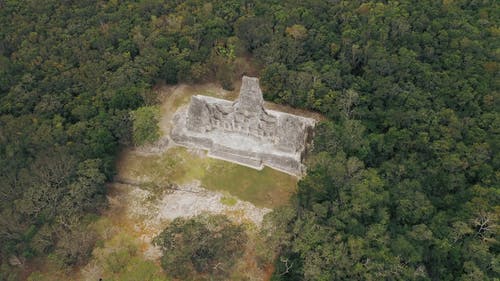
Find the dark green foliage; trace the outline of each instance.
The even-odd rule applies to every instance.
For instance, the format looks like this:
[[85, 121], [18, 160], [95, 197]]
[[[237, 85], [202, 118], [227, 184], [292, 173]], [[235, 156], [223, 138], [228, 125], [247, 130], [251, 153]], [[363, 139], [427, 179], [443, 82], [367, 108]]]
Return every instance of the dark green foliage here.
[[145, 106], [139, 108], [131, 113], [132, 117], [133, 129], [132, 135], [134, 144], [138, 146], [145, 144], [152, 143], [160, 138], [160, 133], [158, 124], [160, 116], [159, 108], [155, 106]]
[[[83, 263], [93, 244], [90, 240], [76, 234], [84, 228], [84, 217], [105, 207], [105, 181], [112, 178], [114, 171], [114, 161], [120, 145], [141, 144], [155, 139], [159, 133], [153, 119], [145, 121], [151, 114], [142, 114], [141, 106], [151, 105], [155, 98], [151, 93], [152, 85], [161, 80], [169, 82], [194, 82], [218, 78], [226, 88], [231, 88], [235, 73], [231, 67], [234, 53], [216, 53], [217, 45], [228, 46], [227, 41], [232, 34], [233, 24], [241, 14], [238, 1], [228, 6], [223, 1], [207, 5], [195, 2], [182, 4], [162, 1], [47, 1], [32, 0], [21, 2], [0, 0], [0, 108], [0, 262], [4, 263], [12, 256], [22, 259], [57, 251], [67, 264]], [[69, 240], [89, 240], [84, 249], [72, 249]], [[135, 121], [129, 113], [137, 109]], [[233, 37], [234, 45], [239, 40]]]
[[[195, 1], [32, 1], [0, 1], [0, 179], [0, 257], [3, 263], [11, 256], [26, 258], [55, 251], [68, 263], [84, 263], [74, 257], [88, 253], [88, 248], [72, 249], [63, 242], [73, 237], [92, 245], [92, 238], [75, 235], [87, 213], [94, 213], [105, 204], [103, 183], [113, 175], [113, 163], [119, 144], [131, 144], [133, 127], [129, 112], [151, 103], [150, 87], [161, 80], [171, 83], [216, 80], [229, 90], [240, 73], [235, 66], [235, 56], [251, 57], [262, 66], [260, 77], [266, 99], [321, 112], [328, 120], [318, 126], [308, 176], [302, 180], [292, 208], [275, 212], [281, 230], [268, 228], [283, 241], [267, 240], [278, 255], [274, 280], [493, 280], [500, 276], [498, 233], [500, 196], [498, 187], [500, 164], [498, 56], [499, 6], [496, 1], [315, 1]], [[198, 264], [181, 255], [191, 271], [206, 271], [211, 258], [200, 258]], [[200, 250], [199, 257], [213, 257], [211, 250]], [[263, 255], [268, 260], [274, 256], [269, 252]]]
[[[498, 131], [499, 105], [492, 100], [498, 96], [498, 58], [496, 50], [498, 31], [498, 4], [493, 1], [474, 2], [456, 1], [405, 1], [382, 3], [375, 1], [338, 1], [327, 6], [317, 1], [307, 1], [299, 6], [290, 1], [283, 1], [267, 14], [277, 22], [273, 29], [284, 31], [276, 34], [253, 53], [266, 64], [260, 77], [266, 92], [266, 98], [323, 112], [330, 120], [317, 126], [314, 151], [309, 161], [309, 174], [300, 182], [296, 202], [296, 216], [285, 228], [292, 242], [282, 249], [274, 278], [278, 280], [492, 280], [500, 275], [498, 260], [499, 208], [500, 200], [498, 185]], [[295, 264], [287, 271], [285, 261]], [[285, 14], [275, 13], [282, 10], [290, 11]]]
[[191, 278], [197, 274], [208, 274], [212, 277], [223, 278], [229, 275], [235, 262], [244, 252], [247, 238], [243, 226], [233, 224], [223, 215], [204, 215], [189, 219], [180, 218], [176, 219], [154, 239], [154, 243], [163, 249], [162, 265], [165, 270], [174, 277], [184, 279]]

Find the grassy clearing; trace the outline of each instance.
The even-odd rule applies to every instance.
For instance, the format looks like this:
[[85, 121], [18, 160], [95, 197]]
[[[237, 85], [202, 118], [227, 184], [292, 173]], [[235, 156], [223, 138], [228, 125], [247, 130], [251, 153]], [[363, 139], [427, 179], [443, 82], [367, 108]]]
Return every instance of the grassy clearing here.
[[281, 172], [265, 167], [261, 172], [250, 168], [219, 160], [210, 159], [213, 163], [207, 168], [208, 172], [202, 180], [202, 182], [208, 189], [219, 190], [223, 190], [243, 200], [251, 202], [257, 206], [273, 208], [285, 204], [292, 193], [294, 192], [296, 184], [296, 178]]
[[206, 153], [191, 153], [186, 148], [174, 147], [161, 155], [149, 156], [127, 153], [120, 162], [125, 164], [119, 166], [119, 172], [121, 176], [145, 181], [150, 181], [160, 185], [170, 182], [182, 184], [196, 180], [200, 180], [203, 186], [210, 190], [223, 191], [242, 200], [252, 202], [255, 206], [272, 208], [286, 204], [291, 194], [295, 191], [297, 178], [267, 167], [260, 171], [232, 163], [202, 156]]

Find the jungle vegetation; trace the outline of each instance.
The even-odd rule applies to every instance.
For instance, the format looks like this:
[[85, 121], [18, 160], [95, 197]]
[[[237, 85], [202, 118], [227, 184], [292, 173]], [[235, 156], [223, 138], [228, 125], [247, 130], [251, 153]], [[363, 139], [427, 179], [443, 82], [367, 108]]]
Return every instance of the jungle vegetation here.
[[[499, 235], [500, 195], [499, 31], [500, 3], [490, 0], [361, 1], [219, 0], [144, 0], [80, 1], [0, 0], [0, 279], [15, 279], [9, 260], [13, 258], [22, 261], [51, 254], [68, 266], [84, 265], [97, 239], [86, 227], [106, 207], [105, 184], [114, 175], [114, 162], [120, 147], [157, 137], [134, 127], [134, 120], [154, 115], [155, 96], [152, 88], [159, 83], [197, 83], [214, 80], [229, 90], [241, 74], [237, 58], [248, 58], [254, 62], [267, 100], [320, 112], [328, 119], [316, 129], [315, 145], [308, 162], [308, 175], [298, 183], [298, 190], [289, 206], [275, 210], [269, 217], [265, 235], [276, 266], [273, 280], [493, 280], [500, 278]], [[179, 221], [176, 228], [203, 226]], [[204, 264], [187, 264], [203, 271]]]

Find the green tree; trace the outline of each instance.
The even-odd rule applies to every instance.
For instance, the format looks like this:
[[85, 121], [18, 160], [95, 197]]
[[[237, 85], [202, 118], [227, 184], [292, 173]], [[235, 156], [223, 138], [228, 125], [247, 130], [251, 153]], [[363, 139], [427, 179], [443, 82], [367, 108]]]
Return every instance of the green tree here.
[[236, 225], [232, 223], [223, 215], [203, 215], [190, 219], [177, 218], [154, 239], [154, 243], [162, 248], [163, 252], [162, 262], [162, 266], [168, 273], [177, 278], [192, 278], [198, 274], [208, 274], [213, 277], [223, 278], [228, 276], [231, 272], [232, 267], [237, 259], [244, 253], [247, 237], [243, 225]]
[[151, 143], [159, 139], [160, 135], [159, 124], [158, 126], [159, 118], [159, 108], [154, 106], [145, 106], [139, 108], [131, 113], [133, 132], [133, 141], [136, 146], [139, 146], [144, 144]]

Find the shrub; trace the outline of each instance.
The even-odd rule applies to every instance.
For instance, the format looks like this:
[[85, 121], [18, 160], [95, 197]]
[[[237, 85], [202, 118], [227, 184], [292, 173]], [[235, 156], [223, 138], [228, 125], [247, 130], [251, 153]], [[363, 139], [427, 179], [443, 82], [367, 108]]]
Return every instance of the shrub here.
[[216, 278], [223, 278], [230, 272], [237, 258], [241, 257], [244, 252], [247, 236], [242, 225], [236, 225], [232, 223], [223, 215], [203, 215], [191, 219], [177, 218], [157, 237], [153, 241], [155, 245], [161, 246], [163, 252], [162, 263], [162, 267], [170, 274], [174, 277], [182, 279], [190, 279], [196, 274], [206, 274]]
[[158, 124], [160, 112], [158, 106], [145, 106], [139, 108], [131, 113], [131, 117], [133, 122], [133, 141], [136, 146], [145, 145], [143, 144], [152, 143], [159, 139], [160, 133]]

